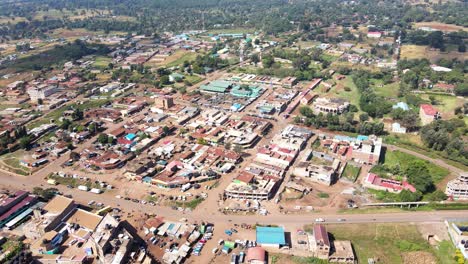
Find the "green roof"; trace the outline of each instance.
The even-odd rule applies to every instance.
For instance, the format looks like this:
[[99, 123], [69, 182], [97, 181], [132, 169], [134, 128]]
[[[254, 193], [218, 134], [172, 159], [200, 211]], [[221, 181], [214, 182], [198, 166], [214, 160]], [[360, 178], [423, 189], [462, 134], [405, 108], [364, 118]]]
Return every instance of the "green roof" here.
[[213, 81], [205, 85], [201, 85], [200, 88], [201, 90], [205, 91], [214, 92], [225, 93], [227, 89], [231, 86], [231, 83], [226, 81], [218, 80], [214, 81]]
[[233, 87], [231, 91], [231, 95], [239, 97], [247, 97], [254, 98], [258, 97], [262, 89], [256, 86], [248, 86], [248, 87], [236, 85], [236, 86]]

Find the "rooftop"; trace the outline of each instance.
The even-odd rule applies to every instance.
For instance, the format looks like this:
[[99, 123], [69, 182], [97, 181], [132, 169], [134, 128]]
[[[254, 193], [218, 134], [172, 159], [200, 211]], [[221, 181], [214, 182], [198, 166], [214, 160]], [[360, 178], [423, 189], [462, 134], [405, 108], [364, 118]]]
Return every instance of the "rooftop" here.
[[257, 226], [256, 229], [256, 238], [258, 243], [261, 244], [273, 244], [284, 245], [286, 244], [285, 239], [285, 233], [283, 228], [281, 227], [267, 227]]

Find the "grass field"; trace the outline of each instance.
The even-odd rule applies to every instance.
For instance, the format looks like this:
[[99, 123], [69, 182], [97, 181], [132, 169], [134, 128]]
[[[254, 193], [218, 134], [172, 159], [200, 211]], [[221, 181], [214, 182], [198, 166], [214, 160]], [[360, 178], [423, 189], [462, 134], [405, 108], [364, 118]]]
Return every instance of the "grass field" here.
[[145, 64], [146, 66], [155, 67], [165, 66], [168, 67], [178, 66], [182, 64], [183, 64], [184, 61], [191, 61], [195, 59], [197, 55], [201, 55], [200, 53], [184, 50], [178, 50], [171, 54], [172, 55], [166, 57], [164, 61], [159, 61], [155, 60], [156, 57], [150, 60], [146, 63]]
[[344, 177], [354, 182], [356, 180], [359, 175], [360, 169], [362, 168], [354, 166], [348, 163], [346, 166], [344, 171], [343, 172], [342, 177]]
[[[351, 77], [347, 76], [344, 80], [337, 81], [337, 85], [336, 85], [330, 89], [329, 94], [333, 94], [337, 97], [347, 100], [352, 104], [356, 106], [359, 110], [359, 99], [360, 97], [359, 92]], [[339, 84], [343, 85], [342, 86], [350, 88], [350, 91], [345, 91], [344, 88], [338, 88]]]
[[204, 80], [204, 78], [198, 75], [194, 74], [192, 75], [187, 75], [186, 74], [185, 79], [188, 81], [192, 84], [195, 84], [203, 80]]
[[59, 119], [62, 117], [64, 112], [72, 107], [76, 107], [83, 111], [86, 109], [98, 108], [108, 102], [108, 100], [89, 100], [81, 104], [75, 104], [63, 106], [50, 112], [44, 116], [39, 118], [35, 121], [27, 125], [27, 128], [31, 129], [40, 125], [50, 123], [52, 121], [59, 125], [61, 123]]
[[[433, 250], [429, 244], [424, 240], [415, 225], [405, 224], [350, 224], [344, 225], [332, 224], [326, 226], [329, 233], [333, 234], [334, 238], [338, 240], [351, 240], [357, 257], [360, 263], [366, 263], [369, 258], [378, 259], [378, 263], [385, 263], [392, 264], [403, 263], [403, 255], [408, 252], [419, 252], [423, 251], [433, 254]], [[311, 230], [312, 225], [305, 227], [305, 230]]]
[[178, 66], [184, 63], [184, 61], [190, 61], [194, 60], [197, 56], [198, 54], [194, 52], [188, 51], [178, 50], [180, 51], [177, 51], [167, 59], [165, 60], [167, 67]]
[[443, 58], [448, 59], [462, 59], [467, 57], [466, 53], [460, 53], [456, 51], [446, 52], [443, 53], [435, 50], [430, 50], [427, 46], [409, 45], [404, 44], [401, 48], [401, 53], [400, 55], [401, 59], [421, 59], [426, 58], [433, 62], [437, 62], [438, 60]]
[[107, 68], [110, 62], [111, 64], [112, 60], [113, 59], [103, 56], [99, 56], [97, 57], [96, 57], [95, 61], [93, 65], [93, 66], [98, 68], [103, 69]]
[[373, 81], [375, 85], [373, 87], [376, 94], [382, 96], [386, 98], [397, 98], [399, 89], [399, 84], [396, 82], [388, 84], [382, 84], [382, 82], [378, 80], [374, 81]]
[[[400, 166], [401, 170], [404, 171], [410, 166], [412, 162], [417, 161], [424, 161], [426, 164], [431, 176], [436, 183], [440, 181], [446, 177], [450, 172], [446, 169], [424, 160], [418, 158], [412, 155], [398, 151], [387, 151], [385, 155], [385, 160], [384, 165], [391, 167]], [[379, 171], [374, 171], [377, 173]]]
[[434, 94], [428, 95], [430, 94], [426, 94], [421, 96], [423, 99], [428, 100], [429, 96], [433, 96], [436, 100], [438, 104], [434, 106], [436, 108], [440, 111], [445, 119], [448, 118], [454, 117], [454, 111], [456, 107], [461, 106], [466, 102], [468, 102], [468, 100], [449, 95], [442, 95]]
[[20, 175], [26, 176], [30, 174], [31, 170], [31, 169], [25, 166], [21, 165], [20, 160], [21, 159], [22, 159], [25, 154], [24, 150], [20, 150], [13, 153], [6, 154], [2, 156], [2, 159], [0, 159], [0, 162], [4, 164], [5, 165], [4, 169], [8, 170]]

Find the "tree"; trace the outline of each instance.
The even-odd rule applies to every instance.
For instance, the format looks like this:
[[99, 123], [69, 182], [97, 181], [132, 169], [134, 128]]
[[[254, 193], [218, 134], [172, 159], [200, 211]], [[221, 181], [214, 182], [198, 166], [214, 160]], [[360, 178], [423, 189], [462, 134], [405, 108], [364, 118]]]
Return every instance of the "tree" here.
[[410, 163], [407, 168], [406, 173], [408, 180], [408, 182], [412, 184], [416, 189], [422, 193], [426, 193], [430, 191], [434, 188], [433, 181], [433, 180], [430, 174], [427, 166], [425, 162], [420, 160], [418, 160]]
[[163, 76], [161, 76], [160, 81], [162, 85], [165, 85], [170, 84], [169, 76], [165, 75]]
[[80, 158], [80, 154], [76, 152], [72, 151], [69, 156], [70, 156], [70, 160], [71, 159], [74, 161], [78, 161]]
[[235, 152], [239, 154], [242, 153], [243, 150], [241, 146], [236, 144], [233, 149]]
[[447, 195], [442, 191], [441, 190], [437, 190], [431, 193], [426, 196], [427, 200], [432, 201], [443, 201], [447, 199]]
[[262, 59], [262, 63], [264, 68], [271, 68], [275, 62], [273, 56], [272, 56], [268, 54], [266, 55], [264, 55]]
[[103, 134], [103, 133], [99, 135], [97, 139], [98, 142], [102, 144], [106, 144], [108, 141], [108, 136], [107, 134]]
[[84, 116], [83, 111], [81, 109], [77, 108], [73, 111], [72, 116], [73, 120], [82, 120]]
[[19, 143], [21, 148], [24, 149], [28, 149], [30, 147], [31, 141], [31, 137], [29, 136], [25, 136], [21, 138], [20, 137]]
[[259, 61], [260, 63], [260, 60], [258, 54], [252, 54], [250, 58], [251, 62], [252, 61], [256, 66]]
[[398, 195], [398, 197], [397, 197], [400, 202], [415, 202], [421, 200], [422, 196], [422, 195], [419, 191], [413, 192], [412, 192], [408, 190], [402, 190]]
[[362, 122], [368, 121], [369, 119], [369, 115], [367, 113], [363, 113], [359, 115], [359, 120]]
[[170, 131], [170, 128], [166, 126], [165, 126], [162, 128], [163, 130], [164, 135], [169, 135]]

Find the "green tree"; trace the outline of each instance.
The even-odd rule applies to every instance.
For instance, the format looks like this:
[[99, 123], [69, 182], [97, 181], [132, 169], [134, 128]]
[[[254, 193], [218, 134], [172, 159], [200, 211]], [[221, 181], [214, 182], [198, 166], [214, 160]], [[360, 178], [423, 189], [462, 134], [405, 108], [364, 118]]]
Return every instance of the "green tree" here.
[[433, 180], [430, 174], [427, 166], [425, 162], [420, 160], [416, 160], [409, 164], [406, 173], [408, 180], [408, 182], [412, 184], [416, 189], [422, 193], [426, 193], [430, 191], [434, 188]]
[[98, 142], [102, 144], [104, 144], [108, 143], [108, 135], [103, 133], [99, 135], [97, 139]]

